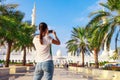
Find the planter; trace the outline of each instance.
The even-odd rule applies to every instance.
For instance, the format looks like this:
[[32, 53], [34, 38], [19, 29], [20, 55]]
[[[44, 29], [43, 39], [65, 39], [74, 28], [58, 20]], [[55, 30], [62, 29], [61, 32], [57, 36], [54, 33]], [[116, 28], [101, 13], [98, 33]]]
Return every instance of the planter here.
[[34, 70], [35, 68], [35, 66], [27, 66], [27, 71]]
[[7, 68], [0, 68], [0, 77], [7, 76], [9, 75], [9, 70], [11, 69]]
[[26, 72], [27, 70], [28, 69], [24, 66], [10, 66], [10, 74], [21, 73], [22, 72]]

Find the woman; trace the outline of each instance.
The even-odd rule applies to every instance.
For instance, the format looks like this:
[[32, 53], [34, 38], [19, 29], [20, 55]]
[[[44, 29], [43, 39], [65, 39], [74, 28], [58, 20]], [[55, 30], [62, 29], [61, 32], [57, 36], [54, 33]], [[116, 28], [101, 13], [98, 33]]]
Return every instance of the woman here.
[[[51, 44], [61, 45], [60, 44], [60, 42], [57, 36], [55, 31], [52, 30], [52, 31], [53, 32], [49, 31], [46, 23], [42, 22], [39, 26], [40, 33], [39, 37], [38, 35], [34, 37], [36, 38], [33, 39], [33, 42], [36, 48], [37, 53], [36, 58], [36, 62], [37, 62], [34, 74], [34, 80], [41, 80], [41, 79], [43, 76], [44, 74], [46, 79], [44, 80], [52, 80], [54, 69], [53, 61], [52, 59], [52, 55], [50, 53], [50, 48]], [[53, 40], [49, 35], [50, 32], [53, 34], [54, 38]]]

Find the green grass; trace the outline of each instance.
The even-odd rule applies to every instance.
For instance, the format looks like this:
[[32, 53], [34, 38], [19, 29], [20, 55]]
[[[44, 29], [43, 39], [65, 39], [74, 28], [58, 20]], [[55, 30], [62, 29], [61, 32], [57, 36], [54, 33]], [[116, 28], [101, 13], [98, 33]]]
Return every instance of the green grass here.
[[0, 60], [0, 63], [4, 63], [5, 61], [4, 60]]

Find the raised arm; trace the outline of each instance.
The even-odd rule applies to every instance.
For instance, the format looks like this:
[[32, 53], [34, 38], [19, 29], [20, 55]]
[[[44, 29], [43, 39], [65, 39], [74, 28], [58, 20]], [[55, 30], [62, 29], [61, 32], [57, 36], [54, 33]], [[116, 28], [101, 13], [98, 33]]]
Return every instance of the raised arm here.
[[55, 31], [52, 32], [54, 36], [54, 39], [52, 41], [53, 44], [60, 45], [60, 41], [57, 36]]

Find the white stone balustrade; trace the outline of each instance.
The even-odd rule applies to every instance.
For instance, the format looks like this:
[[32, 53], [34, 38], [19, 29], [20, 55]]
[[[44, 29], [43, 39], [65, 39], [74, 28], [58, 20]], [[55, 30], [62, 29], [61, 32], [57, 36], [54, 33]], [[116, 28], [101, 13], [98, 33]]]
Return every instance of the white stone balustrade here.
[[74, 67], [70, 66], [69, 66], [69, 70], [70, 70], [82, 73], [83, 74], [88, 77], [89, 76], [93, 77], [95, 80], [97, 79], [98, 80], [120, 80], [120, 72], [118, 71], [105, 70], [90, 68]]

